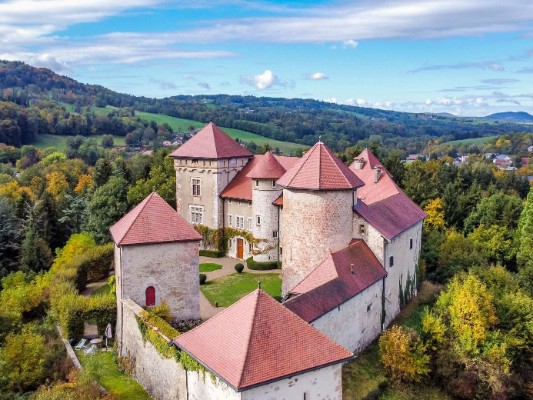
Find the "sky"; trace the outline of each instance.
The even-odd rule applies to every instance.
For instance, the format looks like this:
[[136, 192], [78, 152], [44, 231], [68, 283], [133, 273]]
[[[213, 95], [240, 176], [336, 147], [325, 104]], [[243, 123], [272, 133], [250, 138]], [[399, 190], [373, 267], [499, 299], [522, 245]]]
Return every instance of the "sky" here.
[[401, 111], [447, 113], [464, 116], [481, 116], [504, 111], [525, 111], [533, 114], [533, 0], [419, 0], [285, 1], [205, 0], [190, 1], [140, 0], [0, 0], [0, 59], [23, 61], [33, 66], [46, 67], [84, 83], [98, 84], [122, 93], [159, 98], [177, 95], [227, 94], [293, 98], [309, 98], [337, 103]]

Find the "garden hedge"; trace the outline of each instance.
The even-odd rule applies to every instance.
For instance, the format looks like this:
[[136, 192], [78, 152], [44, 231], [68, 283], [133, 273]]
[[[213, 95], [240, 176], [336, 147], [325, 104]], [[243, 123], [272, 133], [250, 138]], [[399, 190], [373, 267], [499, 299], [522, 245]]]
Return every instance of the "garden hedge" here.
[[246, 261], [248, 268], [252, 270], [270, 270], [277, 269], [278, 267], [278, 262], [276, 261], [262, 262], [258, 262], [253, 260], [253, 257], [249, 257]]

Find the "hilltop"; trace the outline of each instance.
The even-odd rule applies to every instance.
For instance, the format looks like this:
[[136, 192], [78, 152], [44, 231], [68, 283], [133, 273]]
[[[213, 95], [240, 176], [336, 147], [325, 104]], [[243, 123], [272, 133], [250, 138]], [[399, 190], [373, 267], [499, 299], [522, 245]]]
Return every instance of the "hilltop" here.
[[[411, 152], [421, 150], [430, 139], [441, 138], [445, 141], [506, 134], [514, 132], [533, 132], [533, 126], [500, 120], [469, 118], [423, 113], [408, 113], [336, 104], [310, 99], [293, 99], [226, 95], [176, 96], [160, 99], [134, 96], [115, 92], [101, 86], [80, 83], [68, 77], [59, 75], [47, 69], [33, 67], [21, 62], [0, 61], [0, 119], [9, 119], [13, 122], [9, 133], [0, 131], [0, 142], [18, 145], [32, 143], [35, 139], [35, 134], [51, 133], [44, 123], [38, 123], [39, 129], [25, 135], [24, 130], [29, 128], [21, 125], [12, 115], [32, 114], [35, 119], [40, 112], [29, 113], [23, 110], [33, 107], [37, 111], [46, 108], [59, 118], [72, 118], [72, 114], [79, 114], [90, 119], [93, 108], [115, 107], [119, 109], [115, 114], [126, 114], [133, 116], [136, 111], [169, 116], [205, 124], [211, 121], [224, 128], [236, 129], [276, 140], [309, 146], [316, 142], [319, 136], [335, 150], [340, 151], [357, 143], [364, 145], [372, 143], [399, 148]], [[79, 134], [75, 128], [61, 126], [63, 135]], [[85, 135], [111, 133], [89, 127]], [[116, 129], [118, 135], [125, 136], [129, 132], [127, 128]], [[2, 102], [13, 102], [17, 106], [2, 107]], [[65, 104], [73, 106], [72, 110], [65, 108]], [[13, 138], [20, 131], [21, 138]]]

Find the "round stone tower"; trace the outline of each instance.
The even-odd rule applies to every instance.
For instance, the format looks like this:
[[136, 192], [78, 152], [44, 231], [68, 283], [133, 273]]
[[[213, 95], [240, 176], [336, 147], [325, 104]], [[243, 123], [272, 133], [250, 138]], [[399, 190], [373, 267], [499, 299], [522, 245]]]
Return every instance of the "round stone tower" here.
[[254, 245], [253, 254], [253, 259], [260, 262], [278, 260], [279, 242], [279, 209], [273, 202], [282, 194], [282, 188], [276, 184], [276, 180], [280, 178], [286, 171], [272, 153], [268, 152], [260, 158], [257, 164], [247, 175], [252, 181], [252, 207], [254, 219], [252, 233], [255, 238], [261, 240]]
[[353, 208], [357, 198], [356, 189], [364, 184], [348, 167], [343, 164], [325, 144], [318, 142], [290, 169], [276, 183], [283, 187], [283, 209], [281, 219], [282, 233], [281, 238], [283, 278], [282, 297], [288, 295], [291, 289], [332, 252], [348, 246], [352, 238]]

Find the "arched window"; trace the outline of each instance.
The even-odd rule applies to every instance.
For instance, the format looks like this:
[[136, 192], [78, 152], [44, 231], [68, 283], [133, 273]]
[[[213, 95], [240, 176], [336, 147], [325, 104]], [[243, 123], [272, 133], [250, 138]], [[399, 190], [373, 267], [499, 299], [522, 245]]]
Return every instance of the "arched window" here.
[[146, 290], [145, 292], [146, 302], [146, 306], [154, 306], [155, 304], [155, 289], [153, 286], [149, 286]]

